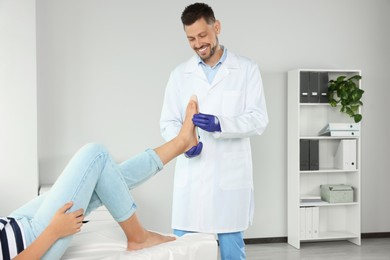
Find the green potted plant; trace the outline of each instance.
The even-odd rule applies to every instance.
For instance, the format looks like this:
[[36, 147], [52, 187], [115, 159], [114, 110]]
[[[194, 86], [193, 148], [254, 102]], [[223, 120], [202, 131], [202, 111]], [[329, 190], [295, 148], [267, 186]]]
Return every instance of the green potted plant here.
[[330, 80], [329, 82], [328, 93], [329, 103], [332, 107], [336, 107], [340, 103], [341, 107], [340, 111], [345, 113], [352, 117], [356, 123], [360, 122], [362, 120], [362, 116], [359, 112], [359, 107], [363, 104], [361, 100], [364, 90], [360, 89], [358, 82], [362, 77], [359, 75], [355, 75], [349, 78], [345, 76], [340, 76], [335, 80]]

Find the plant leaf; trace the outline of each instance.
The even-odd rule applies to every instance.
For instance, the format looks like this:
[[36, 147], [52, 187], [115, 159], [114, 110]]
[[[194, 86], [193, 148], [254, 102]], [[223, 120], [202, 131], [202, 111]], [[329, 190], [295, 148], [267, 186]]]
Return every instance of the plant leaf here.
[[343, 80], [347, 77], [345, 76], [339, 76], [336, 81], [339, 82], [345, 81]]
[[356, 80], [357, 81], [361, 79], [362, 77], [359, 75], [355, 75], [351, 77], [347, 80], [354, 81], [352, 80]]
[[360, 114], [356, 114], [353, 116], [355, 123], [356, 123], [360, 122], [362, 119], [362, 115]]

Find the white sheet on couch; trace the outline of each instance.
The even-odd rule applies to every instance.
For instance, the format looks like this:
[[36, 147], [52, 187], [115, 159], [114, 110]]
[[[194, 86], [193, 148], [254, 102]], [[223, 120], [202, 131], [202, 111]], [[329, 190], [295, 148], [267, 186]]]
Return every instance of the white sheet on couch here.
[[64, 255], [61, 259], [84, 260], [90, 259], [113, 260], [131, 259], [138, 260], [217, 260], [218, 248], [214, 235], [210, 234], [189, 234], [178, 238], [174, 241], [162, 244], [146, 249], [130, 252], [126, 250], [126, 238], [119, 226], [115, 221], [93, 221], [84, 225], [82, 231], [74, 237], [70, 246]]

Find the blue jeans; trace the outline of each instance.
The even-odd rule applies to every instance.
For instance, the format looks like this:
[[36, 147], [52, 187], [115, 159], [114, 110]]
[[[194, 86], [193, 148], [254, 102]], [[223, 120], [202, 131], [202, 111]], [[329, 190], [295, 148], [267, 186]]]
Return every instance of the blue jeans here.
[[[159, 157], [153, 150], [149, 149], [142, 153], [118, 165], [113, 160], [107, 150], [102, 146], [98, 144], [88, 144], [80, 149], [71, 160], [50, 190], [50, 191], [38, 197], [22, 207], [13, 212], [11, 216], [19, 220], [22, 224], [27, 246], [38, 237], [47, 226], [58, 209], [71, 200], [74, 204], [68, 212], [72, 212], [83, 207], [85, 216], [101, 205], [105, 205], [108, 210], [117, 222], [125, 221], [133, 215], [136, 209], [135, 203], [131, 195], [129, 190], [142, 183], [162, 169], [163, 165]], [[53, 246], [49, 249], [42, 259], [58, 259], [63, 255], [70, 243], [72, 236], [68, 236], [57, 240]]]
[[[217, 234], [218, 236], [220, 251], [221, 256], [221, 260], [246, 260], [245, 245], [243, 238], [243, 232], [234, 232], [232, 233], [221, 233]], [[178, 230], [174, 229], [174, 234], [178, 236], [182, 236], [187, 233], [195, 233], [190, 231]]]

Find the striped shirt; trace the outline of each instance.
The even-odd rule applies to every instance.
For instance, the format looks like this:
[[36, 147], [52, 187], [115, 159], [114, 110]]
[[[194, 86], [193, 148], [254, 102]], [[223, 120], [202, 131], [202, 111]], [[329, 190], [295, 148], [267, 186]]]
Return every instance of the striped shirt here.
[[7, 260], [11, 259], [24, 250], [25, 240], [23, 233], [21, 224], [13, 218], [9, 217], [0, 217], [0, 260]]

